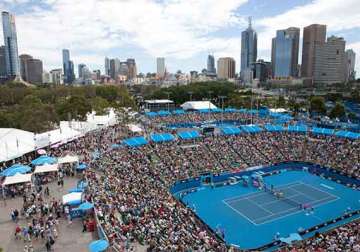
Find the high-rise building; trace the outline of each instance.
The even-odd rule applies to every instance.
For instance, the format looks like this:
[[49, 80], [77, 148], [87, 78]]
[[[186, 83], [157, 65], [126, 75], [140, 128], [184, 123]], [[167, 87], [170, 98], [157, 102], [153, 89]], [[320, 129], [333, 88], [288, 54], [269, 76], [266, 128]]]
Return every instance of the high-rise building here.
[[43, 64], [41, 60], [31, 58], [26, 61], [25, 67], [26, 81], [33, 84], [42, 84], [43, 66]]
[[327, 40], [327, 42], [323, 44], [315, 45], [314, 73], [313, 78], [314, 83], [325, 83], [329, 84], [334, 83], [344, 82], [346, 77], [345, 70], [345, 40], [340, 37], [331, 36]]
[[231, 79], [235, 78], [235, 61], [234, 59], [229, 57], [224, 57], [226, 58], [219, 58], [217, 64], [217, 68], [218, 72], [217, 75], [219, 79]]
[[100, 69], [98, 70], [93, 70], [93, 74], [94, 78], [92, 79], [96, 80], [100, 80], [101, 78], [101, 73]]
[[129, 70], [127, 62], [120, 62], [119, 74], [123, 76], [127, 76], [125, 77], [128, 78], [129, 72]]
[[75, 77], [74, 70], [74, 65], [72, 61], [70, 59], [70, 53], [68, 49], [63, 49], [62, 53], [63, 57], [63, 63], [64, 79], [64, 83], [66, 84], [70, 84], [74, 81]]
[[105, 58], [105, 75], [110, 76], [111, 75], [110, 72], [110, 59], [106, 57]]
[[50, 73], [46, 71], [44, 71], [42, 75], [42, 81], [44, 84], [48, 84], [52, 83], [52, 81], [51, 77], [52, 77]]
[[355, 80], [355, 74], [356, 76], [355, 67], [355, 62], [356, 56], [355, 52], [351, 49], [347, 49], [345, 53], [345, 81], [350, 81]]
[[320, 46], [324, 44], [326, 40], [326, 25], [314, 24], [304, 27], [302, 56], [301, 75], [303, 77], [312, 79], [314, 75], [314, 64], [316, 57], [315, 48]]
[[54, 69], [50, 71], [50, 72], [52, 83], [56, 85], [60, 85], [64, 83], [63, 80], [63, 74], [62, 69]]
[[19, 56], [20, 62], [20, 73], [21, 77], [24, 81], [28, 81], [27, 78], [26, 69], [26, 65], [28, 60], [33, 59], [33, 57], [31, 55], [23, 54]]
[[160, 78], [164, 78], [165, 76], [166, 71], [165, 64], [165, 58], [161, 57], [156, 59], [157, 63], [157, 77]]
[[292, 27], [285, 30], [278, 30], [275, 37], [272, 41], [272, 61], [274, 73], [274, 77], [278, 78], [289, 77], [289, 76], [296, 77], [298, 76], [298, 68], [297, 70], [298, 63], [299, 45], [300, 29], [298, 28]]
[[128, 79], [131, 80], [136, 78], [137, 74], [137, 69], [135, 59], [130, 59], [132, 58], [128, 59], [127, 58], [126, 64], [127, 62], [128, 72]]
[[83, 79], [84, 77], [84, 68], [87, 66], [84, 64], [79, 64], [78, 67], [78, 75], [80, 79]]
[[241, 39], [241, 77], [244, 82], [248, 81], [246, 77], [248, 75], [247, 73], [250, 69], [252, 63], [256, 62], [257, 56], [257, 34], [252, 28], [251, 18], [249, 18], [249, 25], [247, 29], [241, 33]]
[[266, 82], [266, 81], [271, 75], [271, 63], [269, 62], [265, 62], [264, 60], [260, 59], [258, 61], [252, 64], [253, 78], [253, 79], [257, 79], [260, 83]]
[[5, 46], [0, 46], [0, 79], [5, 79], [7, 75], [6, 65], [5, 56]]
[[5, 12], [2, 12], [3, 34], [5, 47], [5, 56], [6, 68], [7, 76], [11, 78], [20, 77], [20, 66], [18, 52], [17, 38], [15, 21], [15, 17], [11, 14], [8, 12], [3, 11]]
[[213, 55], [208, 55], [207, 64], [207, 75], [210, 76], [216, 76], [215, 59]]

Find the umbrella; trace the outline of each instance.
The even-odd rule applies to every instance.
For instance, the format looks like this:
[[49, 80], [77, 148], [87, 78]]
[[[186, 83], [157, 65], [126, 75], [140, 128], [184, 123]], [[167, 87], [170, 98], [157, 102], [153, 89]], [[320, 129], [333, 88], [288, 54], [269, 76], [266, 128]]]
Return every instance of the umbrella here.
[[72, 188], [68, 190], [69, 193], [76, 192], [82, 192], [85, 190], [82, 188]]
[[89, 202], [85, 202], [81, 204], [78, 208], [80, 210], [86, 211], [91, 209], [95, 206], [91, 203]]
[[48, 156], [45, 155], [41, 156], [31, 161], [31, 164], [37, 166], [43, 165], [46, 164], [53, 164], [57, 162], [56, 158], [55, 158]]
[[41, 155], [45, 155], [46, 154], [46, 150], [42, 149], [38, 149], [40, 150], [37, 150], [37, 153]]
[[90, 252], [99, 252], [103, 251], [107, 249], [109, 245], [108, 241], [104, 240], [98, 240], [91, 242], [88, 247]]
[[80, 163], [77, 167], [76, 169], [79, 170], [83, 170], [87, 169], [88, 165], [87, 167], [87, 164], [83, 163]]
[[111, 147], [112, 149], [116, 149], [121, 147], [121, 145], [117, 144], [112, 144]]
[[8, 168], [1, 173], [1, 176], [7, 176], [5, 177], [12, 176], [13, 176], [18, 173], [24, 174], [32, 170], [31, 169], [29, 166], [18, 164], [16, 164]]

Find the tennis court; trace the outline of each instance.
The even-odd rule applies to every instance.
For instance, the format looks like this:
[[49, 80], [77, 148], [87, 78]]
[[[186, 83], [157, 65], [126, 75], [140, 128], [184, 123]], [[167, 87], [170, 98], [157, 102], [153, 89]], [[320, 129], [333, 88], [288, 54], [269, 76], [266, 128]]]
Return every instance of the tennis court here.
[[339, 199], [336, 196], [301, 182], [297, 182], [277, 187], [274, 189], [283, 192], [283, 198], [278, 198], [268, 191], [262, 191], [225, 199], [223, 201], [226, 205], [242, 216], [255, 225], [259, 225], [279, 219], [296, 213], [302, 211], [301, 207], [305, 204], [315, 207]]

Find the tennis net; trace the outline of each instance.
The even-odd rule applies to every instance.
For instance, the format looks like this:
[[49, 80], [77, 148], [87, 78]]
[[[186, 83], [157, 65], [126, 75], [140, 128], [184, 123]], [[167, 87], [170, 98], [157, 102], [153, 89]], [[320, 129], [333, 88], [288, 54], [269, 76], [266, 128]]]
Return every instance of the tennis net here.
[[280, 201], [286, 202], [288, 204], [292, 206], [300, 208], [301, 204], [302, 205], [301, 203], [291, 199], [287, 197], [286, 198], [283, 191], [276, 190], [278, 191], [276, 192], [281, 192], [282, 194], [282, 196], [281, 197], [277, 197], [274, 192], [270, 190], [268, 186], [264, 186], [268, 189], [265, 189], [265, 192], [267, 192], [274, 197], [275, 197]]

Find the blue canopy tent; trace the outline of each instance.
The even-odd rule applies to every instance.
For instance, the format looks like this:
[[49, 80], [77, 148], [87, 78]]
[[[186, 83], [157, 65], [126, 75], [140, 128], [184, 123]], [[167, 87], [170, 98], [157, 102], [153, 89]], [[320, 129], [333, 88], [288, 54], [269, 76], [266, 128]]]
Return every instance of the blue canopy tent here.
[[75, 187], [76, 188], [72, 188], [68, 190], [69, 193], [78, 192], [84, 192], [84, 189], [83, 188], [79, 188]]
[[157, 114], [160, 116], [168, 116], [172, 114], [168, 111], [160, 110], [160, 112], [159, 110]]
[[41, 156], [31, 161], [31, 164], [35, 166], [38, 166], [46, 164], [53, 164], [57, 162], [57, 159], [56, 158], [44, 155], [42, 156]]
[[358, 139], [360, 138], [360, 134], [358, 133], [356, 133], [354, 132], [341, 130], [341, 131], [336, 132], [335, 135], [341, 137], [352, 139]]
[[313, 127], [311, 131], [312, 133], [317, 134], [330, 135], [334, 135], [334, 131], [335, 133], [334, 129], [323, 128]]
[[84, 163], [79, 163], [76, 168], [78, 170], [84, 170], [88, 168], [88, 165]]
[[225, 107], [224, 112], [232, 113], [239, 112], [234, 108], [226, 108]]
[[121, 147], [121, 145], [117, 144], [112, 144], [111, 147], [113, 149], [117, 149]]
[[172, 112], [174, 115], [178, 115], [185, 114], [185, 111], [181, 109], [176, 110], [172, 111]]
[[90, 252], [101, 252], [106, 250], [109, 246], [109, 245], [108, 241], [104, 240], [98, 240], [91, 242], [88, 247]]
[[262, 131], [264, 130], [257, 125], [243, 125], [242, 124], [241, 129], [248, 133], [257, 133]]
[[229, 126], [230, 127], [224, 127], [220, 128], [221, 130], [224, 135], [237, 135], [241, 133], [241, 130], [238, 128], [237, 127], [233, 127]]
[[20, 164], [15, 164], [10, 167], [6, 169], [2, 172], [1, 171], [0, 175], [3, 176], [7, 177], [16, 175], [17, 173], [24, 174], [31, 171], [31, 168], [28, 166]]
[[223, 110], [219, 108], [214, 108], [216, 109], [211, 109], [211, 112], [215, 113], [219, 113], [223, 112]]
[[289, 125], [288, 127], [288, 131], [291, 132], [300, 132], [304, 133], [307, 132], [307, 126], [305, 125]]
[[123, 140], [123, 143], [130, 147], [136, 147], [148, 144], [148, 141], [142, 136], [137, 136], [139, 137], [134, 137]]
[[194, 130], [192, 131], [185, 131], [177, 132], [177, 134], [180, 138], [184, 140], [193, 139], [201, 137], [198, 131]]
[[146, 112], [145, 115], [149, 117], [154, 117], [158, 115], [156, 112]]
[[166, 142], [173, 141], [175, 138], [172, 134], [168, 133], [160, 133], [158, 134], [151, 134], [150, 137], [152, 141], [157, 143], [160, 142]]
[[239, 109], [238, 111], [241, 113], [247, 113], [248, 110], [246, 109]]
[[281, 132], [285, 130], [283, 126], [281, 125], [275, 125], [269, 124], [265, 124], [264, 127], [267, 131], [272, 132]]
[[199, 109], [198, 111], [201, 113], [209, 113], [212, 111], [209, 109]]
[[80, 204], [78, 208], [78, 210], [87, 211], [93, 209], [94, 205], [92, 203], [88, 202], [83, 202], [85, 203]]

